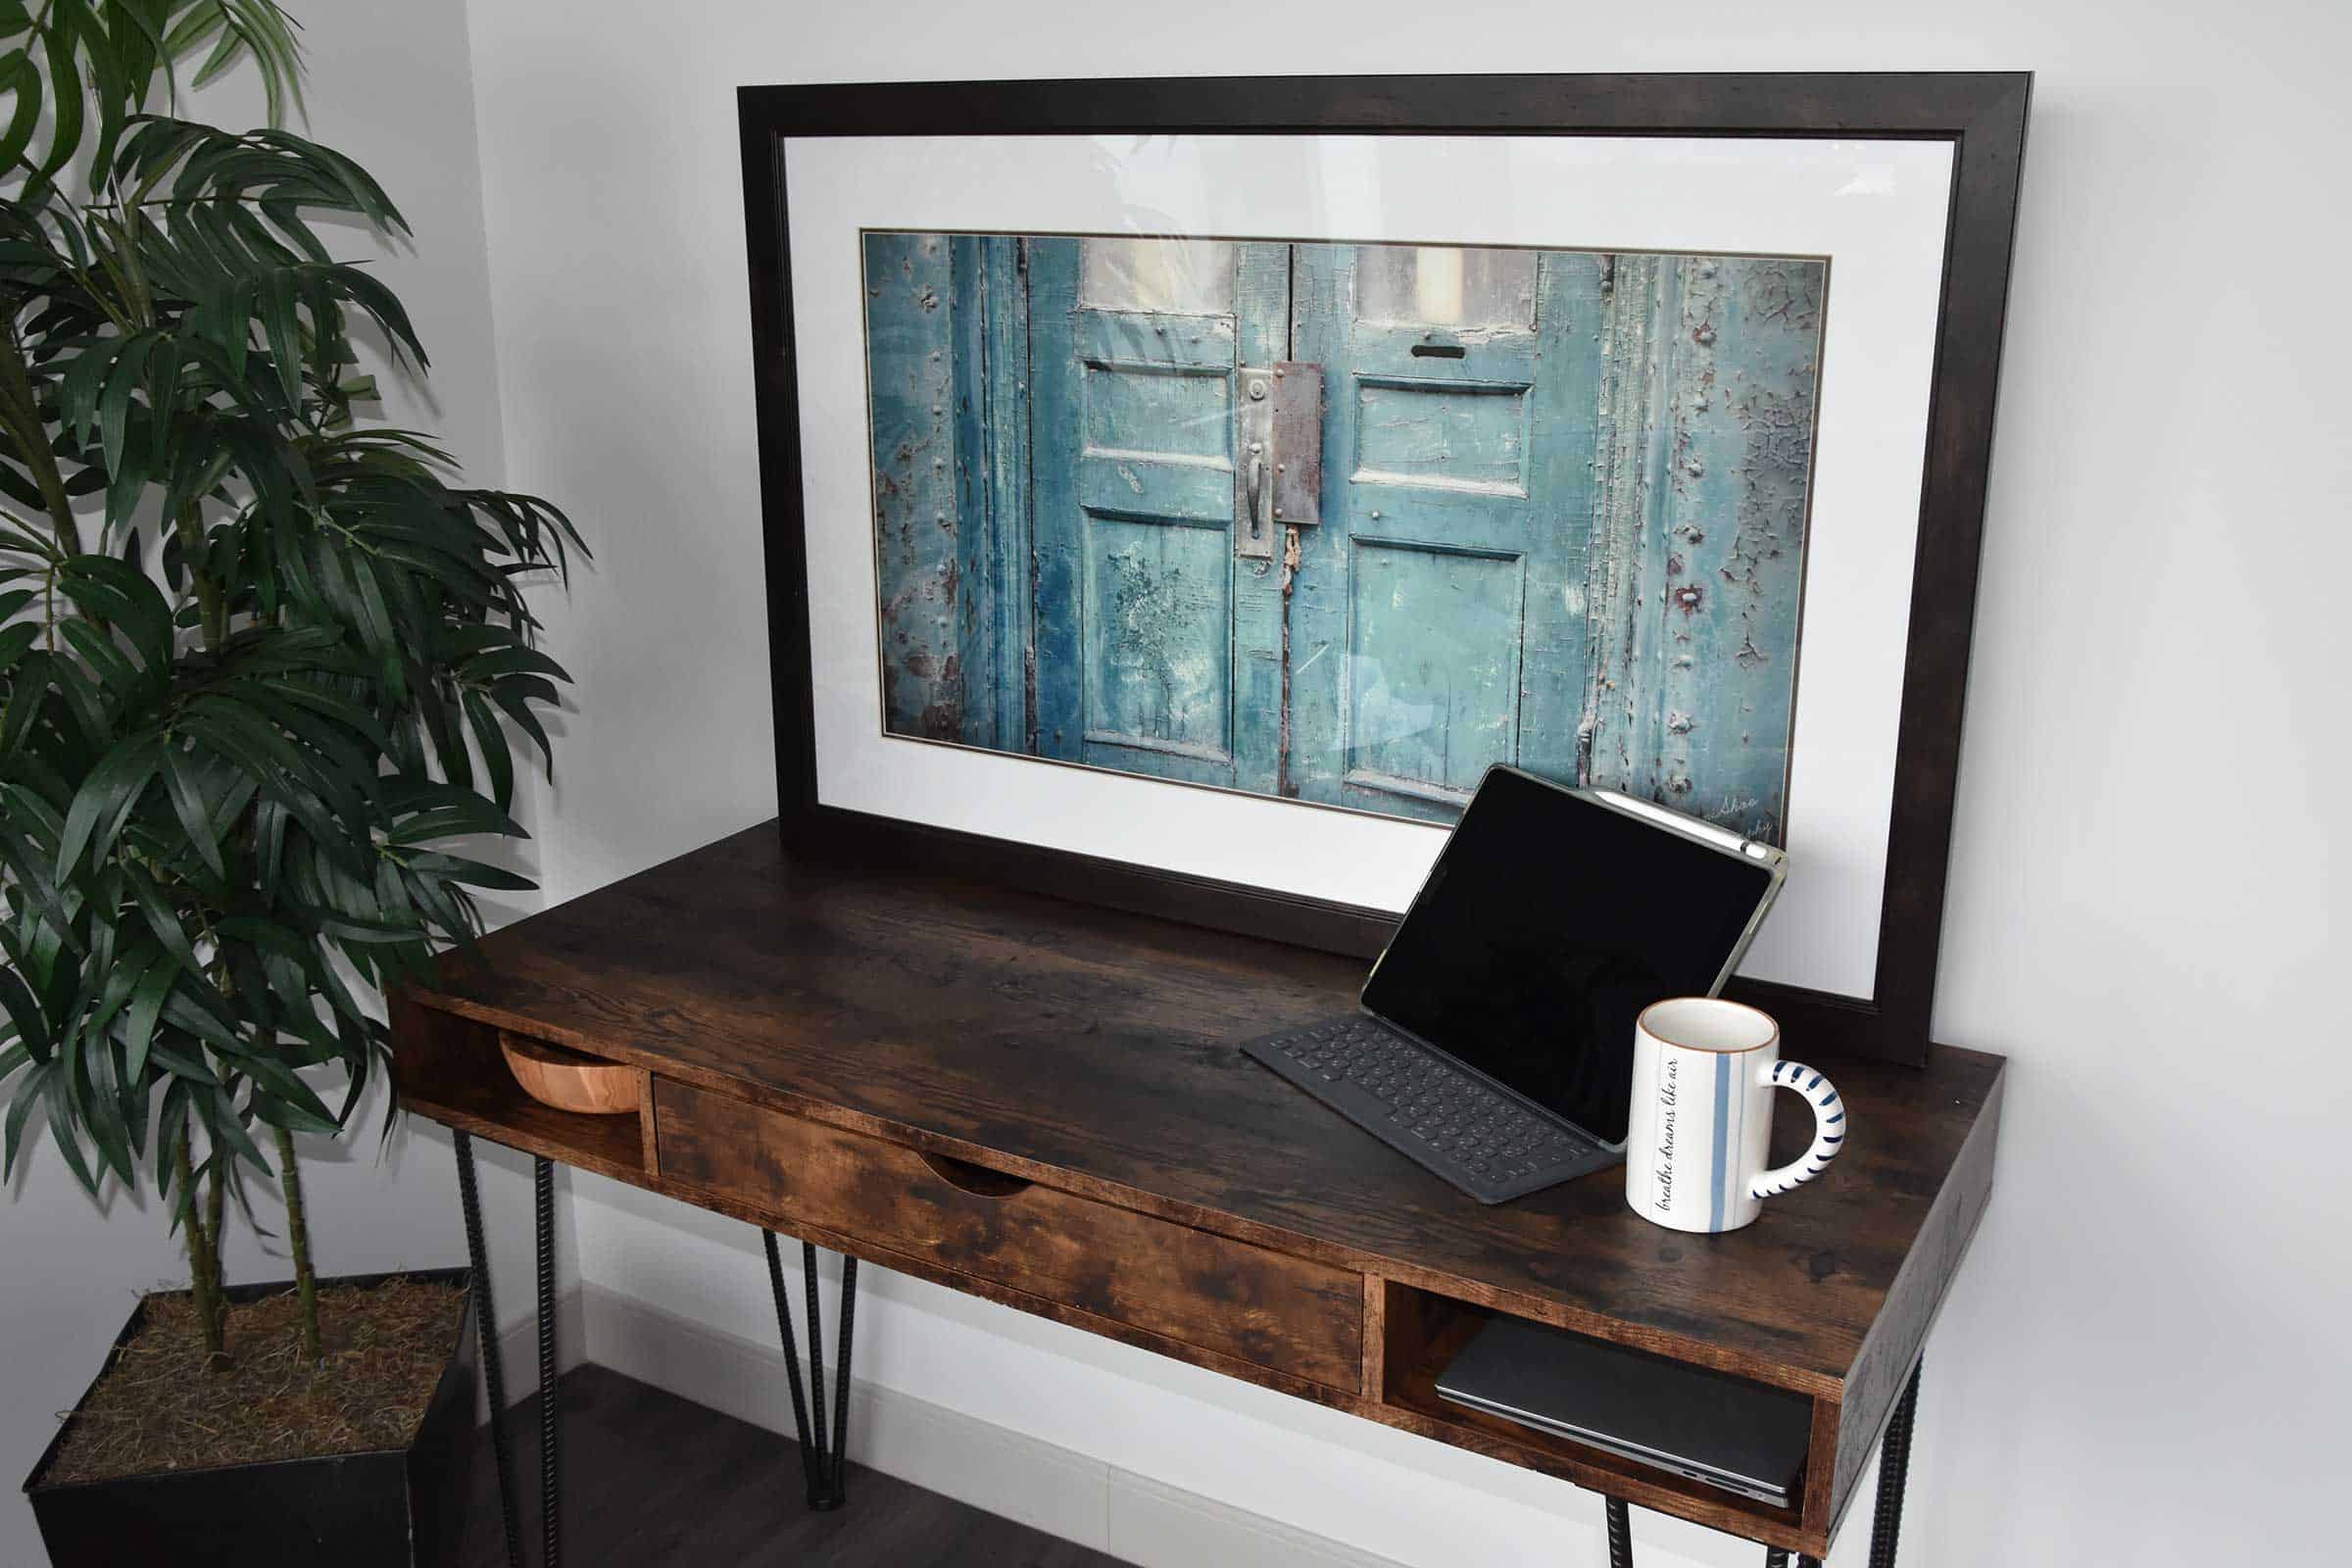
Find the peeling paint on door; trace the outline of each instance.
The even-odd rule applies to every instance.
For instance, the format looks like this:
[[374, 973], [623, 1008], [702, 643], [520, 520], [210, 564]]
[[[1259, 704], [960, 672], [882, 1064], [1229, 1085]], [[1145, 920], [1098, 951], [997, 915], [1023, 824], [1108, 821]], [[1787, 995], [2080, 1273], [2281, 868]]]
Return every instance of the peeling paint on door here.
[[1772, 843], [1783, 843], [1825, 265], [1809, 261], [1630, 257], [1617, 259], [1607, 330], [1603, 471], [1592, 592], [1594, 651], [1589, 781], [1644, 796]]
[[[1187, 244], [1165, 258], [1132, 237], [1093, 262], [1084, 239], [874, 234], [865, 239], [869, 364], [886, 727], [894, 732], [1396, 814], [1449, 821], [1492, 761], [1637, 793], [1778, 843], [1783, 837], [1826, 263], [1797, 260], [1463, 251], [1279, 243]], [[1240, 551], [1243, 367], [1321, 368], [1320, 521], [1280, 526], [1282, 553]]]
[[935, 739], [961, 739], [964, 721], [957, 615], [959, 581], [950, 316], [940, 305], [952, 297], [950, 246], [946, 235], [872, 235], [864, 249], [877, 579], [880, 594], [884, 718], [890, 731]]

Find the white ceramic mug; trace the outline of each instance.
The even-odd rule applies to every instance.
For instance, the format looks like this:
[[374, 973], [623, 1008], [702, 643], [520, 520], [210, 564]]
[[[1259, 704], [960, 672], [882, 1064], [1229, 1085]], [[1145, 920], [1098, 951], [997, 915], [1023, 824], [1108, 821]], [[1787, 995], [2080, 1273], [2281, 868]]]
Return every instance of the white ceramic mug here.
[[[1788, 1192], [1819, 1175], [1841, 1149], [1847, 1128], [1843, 1103], [1826, 1078], [1806, 1065], [1779, 1060], [1780, 1031], [1772, 1016], [1744, 1004], [1712, 998], [1679, 998], [1654, 1003], [1638, 1017], [1635, 1028], [1635, 1063], [1626, 1156], [1628, 1203], [1639, 1213], [1663, 1227], [1709, 1234], [1742, 1228], [1758, 1218], [1762, 1199]], [[1778, 1169], [1765, 1170], [1775, 1098], [1775, 1090], [1790, 1089], [1807, 1099], [1815, 1113], [1815, 1139], [1804, 1156]]]

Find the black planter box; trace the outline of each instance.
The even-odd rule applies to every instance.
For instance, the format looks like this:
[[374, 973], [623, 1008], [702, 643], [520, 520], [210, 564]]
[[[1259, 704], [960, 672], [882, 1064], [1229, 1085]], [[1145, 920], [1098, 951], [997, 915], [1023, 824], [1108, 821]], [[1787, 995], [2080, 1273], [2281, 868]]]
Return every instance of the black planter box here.
[[[44, 1479], [76, 1416], [70, 1416], [24, 1485], [55, 1568], [154, 1563], [180, 1568], [251, 1568], [260, 1564], [322, 1564], [337, 1568], [431, 1568], [460, 1561], [474, 1459], [474, 1301], [468, 1294], [449, 1359], [414, 1439], [405, 1448], [147, 1474], [67, 1485], [45, 1485]], [[246, 1302], [292, 1289], [287, 1283], [228, 1287], [229, 1300]], [[136, 1331], [147, 1309], [143, 1300], [119, 1335], [100, 1377]], [[404, 1277], [464, 1285], [466, 1269], [415, 1271]], [[385, 1274], [321, 1280], [321, 1288], [372, 1285], [398, 1276]]]

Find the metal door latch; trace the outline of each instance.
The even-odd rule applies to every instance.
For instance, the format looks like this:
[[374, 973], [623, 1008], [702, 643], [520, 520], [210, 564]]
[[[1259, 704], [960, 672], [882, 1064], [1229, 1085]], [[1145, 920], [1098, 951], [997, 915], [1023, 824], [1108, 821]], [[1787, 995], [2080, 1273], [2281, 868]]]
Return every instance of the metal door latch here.
[[1284, 361], [1268, 368], [1241, 368], [1237, 402], [1235, 554], [1244, 559], [1272, 559], [1279, 554], [1275, 544], [1285, 526], [1316, 524], [1320, 520], [1322, 403], [1322, 367]]

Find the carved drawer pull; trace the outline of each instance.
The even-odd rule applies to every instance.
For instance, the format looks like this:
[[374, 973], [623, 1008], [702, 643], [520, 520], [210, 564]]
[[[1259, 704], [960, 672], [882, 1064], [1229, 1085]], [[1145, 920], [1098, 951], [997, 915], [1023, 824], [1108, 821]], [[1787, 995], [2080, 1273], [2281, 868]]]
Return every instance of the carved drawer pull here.
[[949, 1185], [973, 1196], [995, 1199], [1010, 1197], [1026, 1190], [1033, 1185], [1030, 1181], [948, 1156], [917, 1151], [917, 1155], [925, 1166]]

